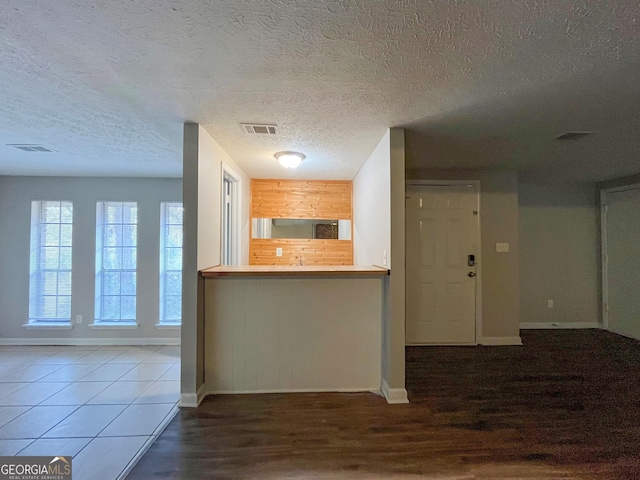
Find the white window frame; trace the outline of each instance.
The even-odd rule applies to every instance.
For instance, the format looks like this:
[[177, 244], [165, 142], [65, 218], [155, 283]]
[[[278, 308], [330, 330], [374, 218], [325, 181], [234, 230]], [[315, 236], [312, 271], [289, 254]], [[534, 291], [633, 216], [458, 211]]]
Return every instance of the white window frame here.
[[[33, 200], [31, 206], [30, 264], [29, 299], [29, 321], [24, 326], [28, 328], [33, 326], [70, 328], [71, 323], [72, 305], [73, 249], [73, 202], [66, 200]], [[59, 307], [59, 297], [69, 297], [69, 316], [46, 318], [37, 315], [36, 297], [56, 296], [56, 314]], [[69, 295], [58, 295], [59, 283], [56, 277], [56, 295], [45, 295], [43, 286], [39, 277], [42, 272], [68, 273], [71, 277], [69, 283]], [[43, 222], [43, 204], [52, 202], [58, 203], [61, 211], [64, 203], [71, 207], [71, 222], [62, 222], [60, 217], [58, 222]], [[42, 269], [42, 257], [44, 248], [58, 248], [58, 269]], [[59, 226], [58, 243], [54, 245], [46, 245], [42, 238], [42, 227], [46, 224]], [[69, 269], [59, 269], [60, 248], [69, 248], [71, 257]], [[70, 225], [72, 240], [70, 245], [60, 245], [62, 225]]]
[[[137, 286], [137, 265], [138, 235], [136, 235], [136, 269], [111, 269], [105, 270], [103, 263], [103, 250], [105, 247], [103, 244], [105, 223], [104, 218], [104, 213], [105, 207], [109, 204], [134, 204], [137, 210], [136, 215], [136, 228], [139, 223], [137, 219], [139, 212], [138, 202], [130, 201], [112, 200], [114, 201], [100, 201], [96, 203], [96, 243], [95, 286], [95, 301], [94, 324], [90, 327], [95, 328], [113, 327], [137, 328], [137, 295], [138, 291]], [[136, 297], [136, 310], [134, 314], [134, 318], [121, 319], [103, 319], [103, 302], [102, 278], [105, 271], [125, 273], [126, 272], [132, 272], [136, 273], [135, 295], [126, 295]], [[134, 225], [131, 223], [125, 223], [115, 223], [109, 225]], [[113, 248], [126, 248], [121, 244]]]
[[[167, 201], [161, 202], [160, 215], [160, 245], [159, 272], [160, 276], [159, 281], [159, 318], [156, 327], [164, 327], [177, 326], [181, 325], [182, 319], [165, 319], [165, 302], [166, 298], [165, 291], [165, 274], [177, 272], [177, 270], [169, 270], [166, 266], [166, 249], [171, 248], [179, 248], [177, 247], [166, 247], [167, 237], [167, 226], [176, 224], [168, 224], [167, 206], [178, 206], [183, 209], [183, 202], [179, 201]], [[183, 229], [184, 223], [184, 215], [180, 225]], [[184, 244], [183, 242], [180, 248], [182, 254]], [[182, 303], [182, 289], [179, 296]], [[182, 267], [180, 273], [182, 278]]]

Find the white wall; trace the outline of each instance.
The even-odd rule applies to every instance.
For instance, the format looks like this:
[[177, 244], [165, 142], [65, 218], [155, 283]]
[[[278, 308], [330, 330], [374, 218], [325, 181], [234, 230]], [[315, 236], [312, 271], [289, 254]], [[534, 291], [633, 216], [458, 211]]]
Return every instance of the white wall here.
[[[405, 376], [405, 274], [404, 264], [405, 248], [404, 243], [405, 231], [404, 205], [405, 191], [405, 161], [404, 130], [395, 128], [387, 131], [353, 180], [354, 254], [354, 264], [385, 266], [390, 269], [390, 276], [385, 277], [383, 284], [382, 365], [383, 391], [391, 403], [406, 403]], [[391, 269], [391, 258], [396, 258], [396, 262]], [[387, 254], [386, 265], [383, 260], [385, 250]]]
[[[0, 340], [23, 339], [34, 343], [37, 339], [68, 342], [105, 341], [116, 338], [134, 341], [142, 339], [176, 343], [180, 337], [180, 330], [163, 330], [155, 327], [159, 314], [159, 258], [160, 202], [165, 201], [181, 201], [181, 179], [175, 179], [53, 177], [6, 177], [0, 177], [0, 310]], [[28, 322], [29, 290], [30, 227], [31, 205], [32, 200], [72, 200], [74, 209], [72, 275], [72, 321], [78, 314], [83, 316], [83, 324], [74, 324], [72, 330], [27, 330], [22, 325]], [[138, 263], [137, 286], [137, 319], [141, 327], [136, 330], [93, 330], [89, 328], [94, 318], [96, 207], [97, 201], [133, 201], [138, 203]]]
[[[390, 175], [390, 132], [388, 130], [353, 180], [354, 253], [354, 265], [374, 265], [391, 267], [390, 205], [390, 190], [391, 186]], [[383, 251], [387, 251], [387, 264], [383, 266]]]
[[[595, 185], [575, 184], [543, 184], [528, 182], [519, 182], [520, 298], [521, 325], [554, 323], [565, 324], [578, 323], [596, 325], [599, 321], [599, 244], [598, 209]], [[548, 308], [547, 303], [550, 298], [554, 301], [553, 308]]]
[[405, 377], [405, 319], [406, 315], [405, 296], [406, 285], [405, 270], [405, 157], [405, 130], [393, 127], [390, 131], [390, 221], [391, 234], [390, 245], [390, 255], [396, 260], [385, 285], [385, 306], [383, 336], [383, 378], [389, 389], [387, 399], [391, 402], [402, 403], [406, 402]]
[[250, 179], [246, 174], [229, 156], [202, 126], [198, 126], [198, 270], [219, 265], [221, 256], [221, 227], [222, 173], [223, 167], [227, 167], [240, 177], [239, 186], [240, 190], [241, 208], [240, 222], [241, 226], [241, 264], [249, 264], [249, 233]]

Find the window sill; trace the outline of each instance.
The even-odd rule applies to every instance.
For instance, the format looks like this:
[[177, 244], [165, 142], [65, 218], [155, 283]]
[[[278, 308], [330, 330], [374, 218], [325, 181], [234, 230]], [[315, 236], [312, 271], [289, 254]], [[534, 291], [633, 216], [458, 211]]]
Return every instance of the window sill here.
[[181, 328], [181, 324], [179, 323], [157, 323], [159, 324], [155, 324], [155, 327], [159, 329], [168, 330], [180, 330]]
[[50, 323], [46, 322], [38, 322], [36, 323], [31, 323], [23, 324], [24, 329], [32, 329], [37, 330], [35, 329], [52, 330], [71, 330], [74, 326], [70, 323], [59, 322], [61, 323], [55, 322]]
[[89, 324], [89, 327], [94, 330], [130, 330], [139, 328], [139, 323], [128, 323], [106, 322], [97, 323]]

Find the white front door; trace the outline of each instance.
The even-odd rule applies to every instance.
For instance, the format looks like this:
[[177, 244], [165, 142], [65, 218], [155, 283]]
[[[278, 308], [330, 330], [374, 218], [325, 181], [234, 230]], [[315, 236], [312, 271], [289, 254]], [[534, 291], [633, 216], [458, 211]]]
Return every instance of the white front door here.
[[475, 185], [407, 186], [406, 215], [406, 344], [476, 344], [476, 267], [469, 264], [478, 261], [479, 250], [478, 239], [478, 193]]
[[633, 338], [640, 339], [640, 295], [639, 291], [640, 279], [640, 188], [635, 188], [622, 191], [608, 192], [606, 196], [606, 240], [606, 249], [605, 253], [606, 269], [605, 286], [607, 294], [607, 310], [608, 327], [610, 331]]

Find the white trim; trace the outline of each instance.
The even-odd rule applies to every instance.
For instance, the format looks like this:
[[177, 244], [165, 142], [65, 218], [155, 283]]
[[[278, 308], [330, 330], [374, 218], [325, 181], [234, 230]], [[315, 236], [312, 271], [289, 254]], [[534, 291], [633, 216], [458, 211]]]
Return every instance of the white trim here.
[[[229, 165], [222, 161], [221, 164], [221, 189], [223, 196], [221, 200], [221, 227], [220, 231], [222, 236], [224, 233], [224, 207], [225, 203], [224, 194], [224, 182], [225, 176], [230, 177], [234, 183], [231, 202], [232, 204], [232, 210], [231, 214], [233, 218], [232, 222], [235, 228], [234, 237], [234, 247], [232, 265], [240, 265], [242, 254], [242, 190], [243, 186], [242, 177]], [[220, 258], [223, 259], [223, 241], [221, 241], [220, 248]]]
[[479, 345], [490, 346], [518, 346], [522, 345], [522, 341], [520, 336], [516, 336], [514, 337], [481, 337], [479, 340]]
[[602, 329], [602, 324], [597, 322], [524, 322], [520, 324], [520, 329]]
[[603, 329], [609, 330], [608, 305], [608, 265], [607, 242], [607, 194], [631, 190], [640, 189], [640, 183], [636, 183], [617, 187], [604, 189], [600, 191], [600, 208], [601, 214], [600, 219], [601, 241], [601, 289], [602, 305], [601, 320]]
[[166, 428], [178, 412], [178, 409], [175, 405], [164, 418], [160, 424], [156, 429], [151, 436], [149, 436], [145, 442], [117, 478], [117, 480], [125, 480], [128, 475], [148, 450], [158, 437]]
[[609, 327], [607, 307], [608, 303], [608, 284], [607, 280], [608, 276], [607, 241], [607, 217], [606, 190], [602, 190], [600, 193], [600, 223], [601, 245], [601, 310], [601, 321], [604, 329], [608, 329]]
[[181, 324], [179, 323], [158, 323], [154, 325], [154, 326], [159, 329], [164, 330], [181, 330]]
[[[206, 384], [202, 384], [198, 389], [196, 393], [181, 393], [179, 405], [181, 407], [191, 408], [195, 408], [199, 406], [202, 401], [206, 396], [210, 394], [206, 389]], [[246, 392], [249, 393], [258, 393], [256, 392]]]
[[112, 322], [114, 323], [106, 322], [100, 322], [98, 323], [93, 323], [88, 325], [91, 329], [96, 330], [127, 330], [138, 329], [140, 325], [137, 323], [132, 324], [130, 323], [120, 323]]
[[405, 192], [407, 186], [456, 186], [465, 185], [474, 186], [477, 200], [477, 233], [476, 242], [477, 246], [475, 271], [476, 275], [475, 327], [475, 344], [480, 344], [480, 337], [483, 328], [482, 313], [482, 264], [481, 219], [482, 215], [481, 204], [481, 182], [478, 178], [474, 180], [405, 180]]
[[385, 379], [382, 379], [381, 386], [381, 390], [382, 394], [385, 398], [388, 404], [404, 404], [409, 403], [407, 392], [406, 388], [390, 388], [387, 383]]
[[180, 345], [180, 338], [129, 338], [125, 337], [115, 338], [56, 338], [52, 337], [50, 338], [0, 338], [0, 345], [18, 345], [55, 346], [59, 345], [64, 346], [95, 345], [99, 346], [116, 345], [130, 345], [134, 346], [147, 345], [162, 345], [173, 346]]
[[63, 322], [57, 323], [35, 322], [31, 323], [23, 324], [23, 328], [31, 330], [31, 329], [36, 330], [40, 329], [45, 330], [71, 330], [74, 326], [70, 323]]

